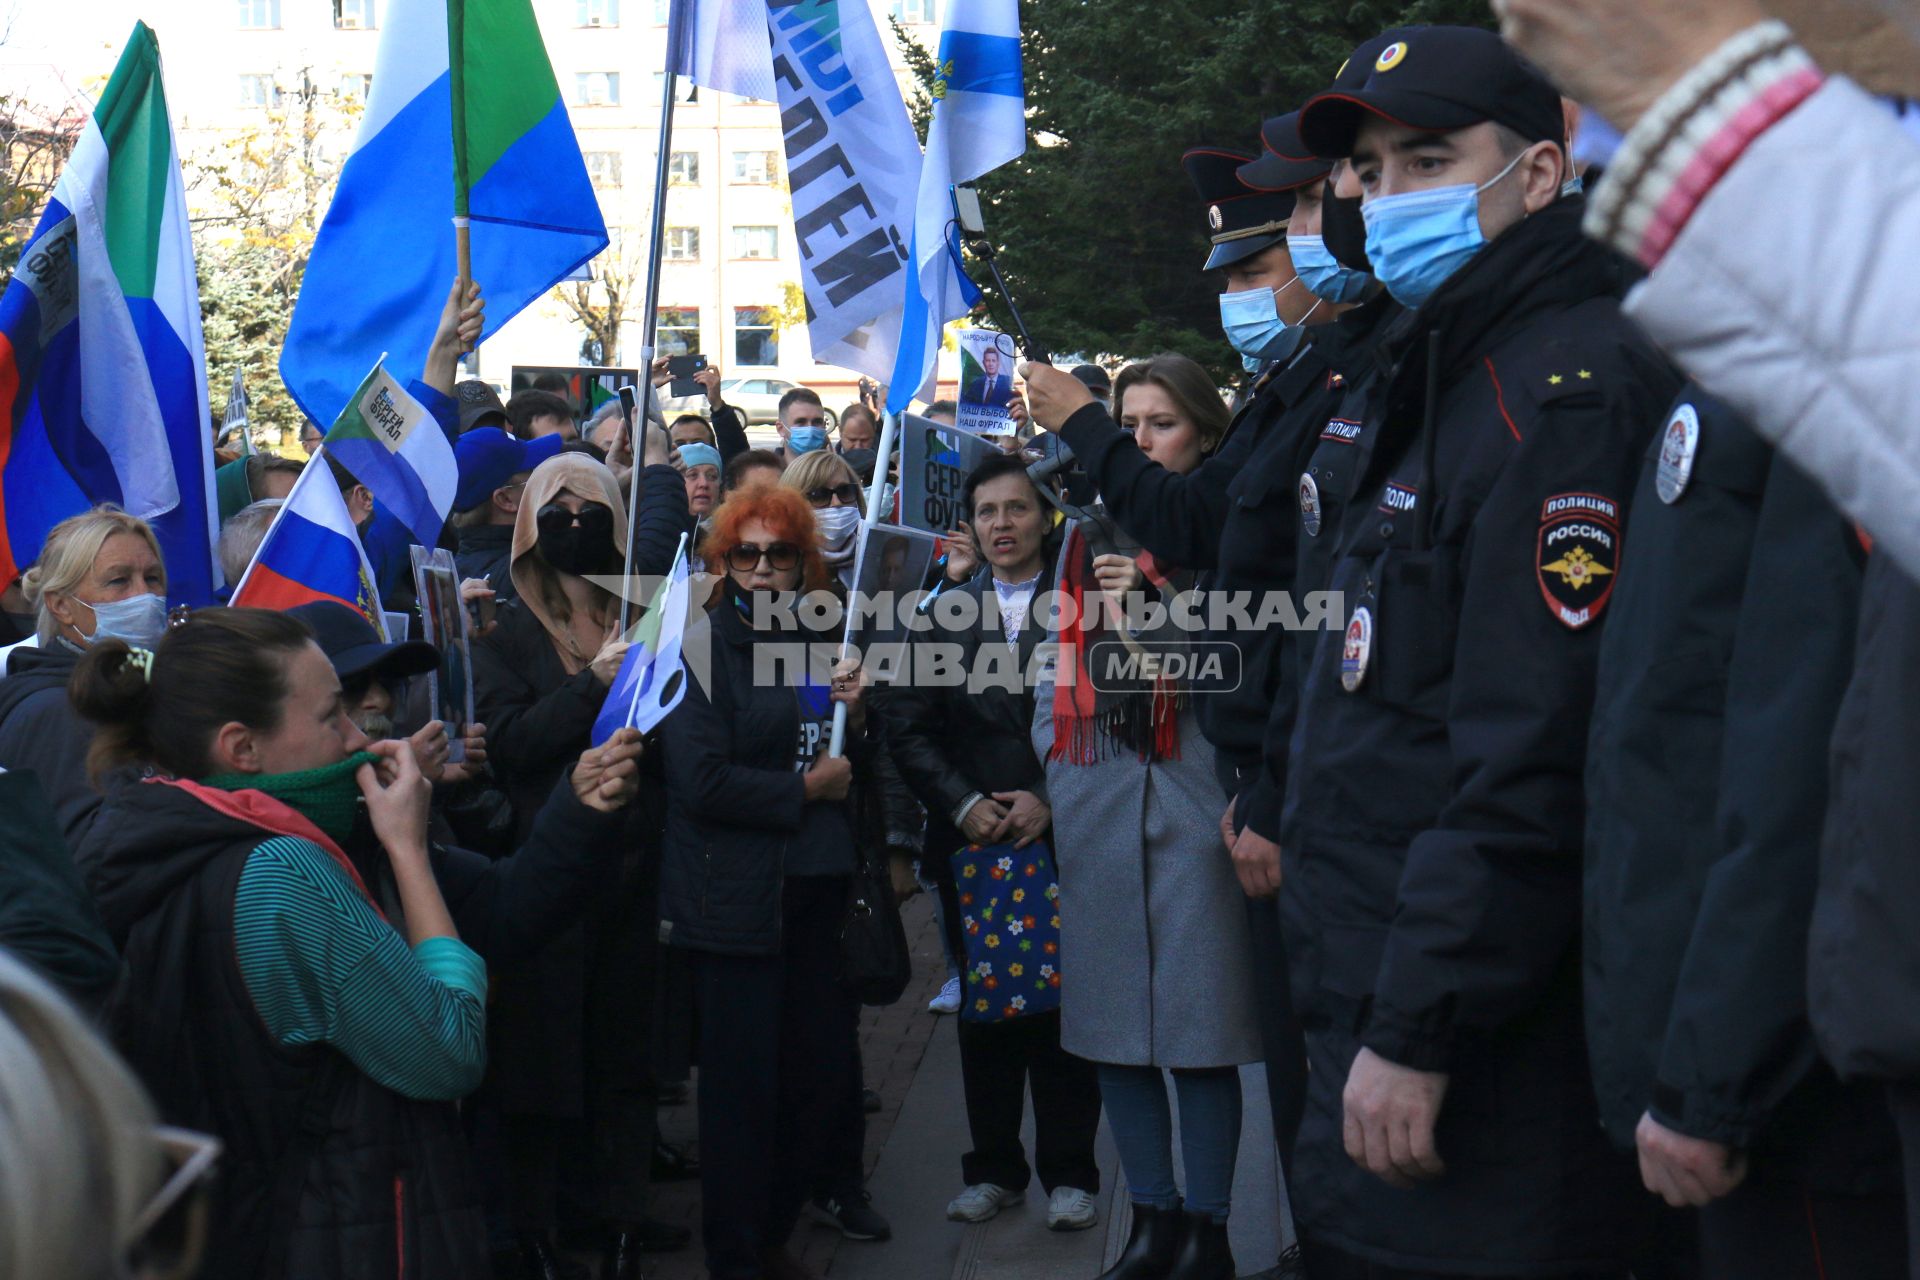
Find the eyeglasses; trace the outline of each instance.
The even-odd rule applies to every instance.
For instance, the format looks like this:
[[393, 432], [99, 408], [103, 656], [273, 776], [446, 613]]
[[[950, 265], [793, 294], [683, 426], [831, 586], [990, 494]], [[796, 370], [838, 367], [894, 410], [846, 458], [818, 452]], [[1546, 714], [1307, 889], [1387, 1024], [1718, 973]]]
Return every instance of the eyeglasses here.
[[166, 1180], [133, 1221], [131, 1258], [140, 1274], [167, 1277], [187, 1277], [197, 1272], [204, 1251], [210, 1218], [208, 1201], [214, 1166], [223, 1148], [219, 1140], [208, 1135], [164, 1126], [152, 1130], [169, 1170]]
[[775, 542], [763, 548], [753, 543], [740, 543], [729, 549], [727, 556], [728, 567], [738, 572], [748, 572], [757, 568], [763, 558], [774, 571], [791, 570], [799, 564], [801, 553], [799, 546], [789, 542]]
[[825, 508], [836, 496], [845, 505], [853, 505], [859, 500], [860, 490], [856, 484], [850, 482], [832, 486], [821, 486], [812, 488], [806, 491], [805, 495], [810, 504], [816, 508]]

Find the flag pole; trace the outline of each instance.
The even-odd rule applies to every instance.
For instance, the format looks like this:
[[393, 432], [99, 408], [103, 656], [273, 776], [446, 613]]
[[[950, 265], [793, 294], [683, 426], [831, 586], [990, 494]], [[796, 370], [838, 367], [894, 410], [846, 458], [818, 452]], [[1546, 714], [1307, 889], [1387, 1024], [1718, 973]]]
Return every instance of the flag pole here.
[[469, 210], [470, 175], [468, 159], [468, 139], [466, 111], [465, 40], [465, 0], [447, 0], [449, 48], [450, 96], [454, 169], [453, 223], [455, 228], [457, 268], [460, 301], [463, 305], [472, 279]]
[[[631, 583], [638, 521], [639, 475], [656, 394], [652, 373], [657, 333], [657, 316], [663, 255], [666, 211], [665, 207], [670, 177], [672, 127], [677, 90], [677, 68], [683, 64], [680, 47], [688, 35], [683, 4], [674, 2], [669, 13], [668, 52], [664, 74], [655, 181], [644, 298], [643, 339], [636, 392], [637, 410], [629, 435], [634, 465], [629, 477], [628, 530], [624, 572]], [[632, 607], [631, 593], [622, 588], [619, 629], [623, 636], [630, 626]]]
[[[900, 420], [897, 412], [888, 409], [884, 416], [881, 436], [877, 446], [874, 480], [868, 487], [861, 538], [865, 538], [867, 531], [883, 518], [882, 502], [893, 451], [899, 431]], [[847, 718], [847, 706], [842, 703], [835, 703], [828, 755], [835, 757], [842, 756]], [[854, 629], [860, 610], [856, 598], [851, 600], [839, 654], [840, 659], [845, 660], [852, 646]], [[856, 580], [853, 588], [856, 597], [860, 586]]]

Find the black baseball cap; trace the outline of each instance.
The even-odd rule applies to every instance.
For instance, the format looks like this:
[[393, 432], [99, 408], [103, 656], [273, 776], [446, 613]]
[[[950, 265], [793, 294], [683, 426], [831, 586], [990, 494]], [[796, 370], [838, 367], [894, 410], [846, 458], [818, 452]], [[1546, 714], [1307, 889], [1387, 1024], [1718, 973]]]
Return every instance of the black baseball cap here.
[[1326, 178], [1333, 167], [1330, 161], [1312, 154], [1301, 140], [1298, 129], [1300, 112], [1294, 111], [1264, 121], [1261, 128], [1262, 154], [1238, 170], [1238, 178], [1248, 186], [1261, 191], [1293, 191]]
[[439, 659], [435, 647], [423, 641], [383, 642], [370, 621], [356, 609], [336, 602], [320, 601], [295, 607], [287, 612], [307, 624], [343, 684], [365, 673], [381, 679], [396, 679], [428, 672], [436, 669]]
[[481, 379], [465, 379], [455, 386], [455, 397], [458, 403], [459, 429], [464, 432], [483, 425], [499, 426], [505, 429], [509, 424], [504, 405], [492, 385]]
[[1075, 366], [1069, 371], [1071, 376], [1098, 395], [1104, 397], [1111, 393], [1111, 381], [1106, 371], [1097, 364], [1084, 363]]
[[1301, 111], [1300, 135], [1308, 150], [1331, 160], [1350, 156], [1363, 119], [1369, 114], [1422, 131], [1451, 132], [1487, 121], [1507, 126], [1528, 142], [1559, 141], [1565, 133], [1560, 94], [1537, 69], [1492, 32], [1480, 28], [1431, 26], [1413, 29], [1382, 47], [1369, 65], [1352, 58], [1343, 73], [1350, 78], [1369, 67], [1358, 87], [1329, 89], [1310, 100]]
[[1256, 191], [1238, 178], [1239, 169], [1256, 158], [1249, 153], [1221, 148], [1203, 147], [1190, 150], [1182, 156], [1182, 165], [1207, 209], [1208, 229], [1212, 247], [1202, 269], [1213, 270], [1241, 261], [1284, 241], [1295, 201], [1293, 191], [1273, 192]]

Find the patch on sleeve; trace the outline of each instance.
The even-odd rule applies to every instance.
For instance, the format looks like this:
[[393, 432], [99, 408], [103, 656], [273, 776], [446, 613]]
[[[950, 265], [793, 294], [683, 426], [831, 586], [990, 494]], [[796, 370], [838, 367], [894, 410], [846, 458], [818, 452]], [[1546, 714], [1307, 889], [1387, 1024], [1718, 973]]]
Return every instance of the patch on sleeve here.
[[1619, 507], [1615, 501], [1592, 493], [1568, 493], [1551, 496], [1543, 503], [1537, 553], [1537, 576], [1544, 598], [1553, 616], [1570, 629], [1581, 630], [1599, 618], [1610, 598], [1618, 565], [1620, 541]]

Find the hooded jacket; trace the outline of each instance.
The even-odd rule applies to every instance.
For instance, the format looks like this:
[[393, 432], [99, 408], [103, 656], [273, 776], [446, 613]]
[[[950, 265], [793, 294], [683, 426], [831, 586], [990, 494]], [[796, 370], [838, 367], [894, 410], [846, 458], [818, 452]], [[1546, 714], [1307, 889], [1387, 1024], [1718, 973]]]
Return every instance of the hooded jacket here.
[[376, 1083], [329, 1044], [283, 1045], [268, 1031], [242, 972], [233, 919], [240, 877], [257, 848], [279, 834], [324, 841], [301, 816], [256, 792], [225, 793], [189, 784], [152, 781], [122, 788], [104, 808], [83, 859], [100, 913], [127, 960], [128, 974], [108, 1019], [117, 1045], [151, 1092], [165, 1120], [218, 1135], [226, 1147], [217, 1169], [208, 1254], [200, 1274], [208, 1280], [389, 1280], [393, 1277], [457, 1280], [486, 1273], [485, 1231], [466, 1143], [452, 1103], [410, 1099]]
[[89, 780], [86, 761], [94, 730], [70, 705], [66, 685], [82, 654], [57, 640], [44, 647], [20, 646], [8, 657], [6, 678], [0, 681], [0, 766], [10, 770], [32, 769], [40, 776], [61, 834], [71, 849], [80, 848], [103, 798]]

